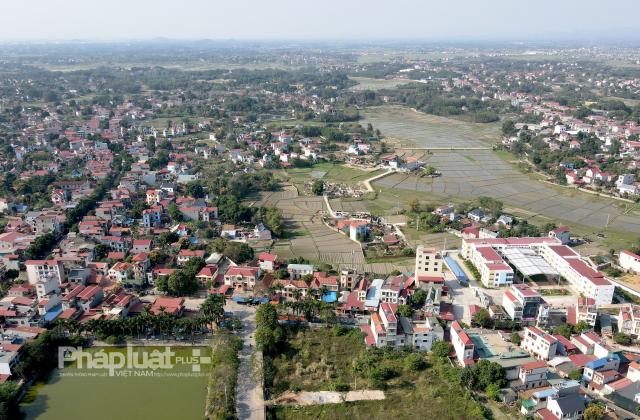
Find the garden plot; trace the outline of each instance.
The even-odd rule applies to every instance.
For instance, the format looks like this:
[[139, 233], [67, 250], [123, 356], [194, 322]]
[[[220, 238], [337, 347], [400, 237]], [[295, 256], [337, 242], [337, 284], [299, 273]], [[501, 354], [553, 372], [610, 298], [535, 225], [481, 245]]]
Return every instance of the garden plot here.
[[468, 123], [446, 118], [429, 115], [403, 108], [384, 107], [384, 108], [368, 109], [361, 113], [363, 117], [361, 125], [372, 124], [374, 128], [379, 129], [388, 136], [393, 136], [397, 138], [412, 141], [418, 147], [427, 148], [471, 148], [486, 147], [500, 139], [500, 130], [498, 124], [478, 124]]

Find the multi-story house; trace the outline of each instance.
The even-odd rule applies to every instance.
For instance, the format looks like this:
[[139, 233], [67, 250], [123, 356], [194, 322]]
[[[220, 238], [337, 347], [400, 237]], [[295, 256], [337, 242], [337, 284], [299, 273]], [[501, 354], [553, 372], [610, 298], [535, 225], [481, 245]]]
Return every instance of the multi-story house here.
[[133, 256], [131, 262], [132, 266], [134, 283], [139, 286], [143, 284], [146, 279], [146, 274], [150, 267], [150, 262], [149, 253], [145, 252], [141, 252]]
[[377, 312], [373, 313], [370, 326], [362, 329], [367, 335], [367, 346], [375, 345], [376, 347], [389, 346], [395, 348], [402, 348], [405, 344], [405, 336], [404, 332], [398, 333], [398, 321], [396, 317], [388, 303], [381, 303]]
[[502, 304], [510, 318], [514, 321], [523, 323], [523, 325], [535, 325], [533, 324], [543, 325], [547, 322], [549, 311], [549, 306], [541, 297], [538, 293], [532, 290], [526, 285], [517, 285], [513, 284], [510, 290], [504, 293]]
[[578, 298], [578, 302], [576, 310], [577, 321], [583, 321], [587, 322], [590, 326], [594, 327], [596, 325], [597, 311], [597, 307], [595, 299], [591, 298]]
[[526, 363], [520, 366], [518, 377], [521, 383], [517, 385], [517, 391], [532, 388], [538, 388], [547, 385], [548, 366], [546, 361], [538, 361], [536, 362]]
[[259, 279], [260, 272], [260, 268], [256, 267], [246, 267], [236, 266], [228, 269], [224, 276], [225, 285], [237, 290], [252, 290]]
[[277, 255], [265, 253], [261, 253], [259, 256], [259, 265], [260, 269], [266, 271], [270, 272], [274, 270], [274, 268], [277, 263]]
[[199, 257], [204, 259], [206, 252], [203, 250], [189, 251], [191, 250], [182, 249], [184, 250], [180, 250], [177, 256], [177, 263], [181, 265], [185, 264], [187, 262], [193, 258]]
[[473, 357], [474, 349], [475, 347], [473, 342], [465, 331], [456, 320], [454, 321], [450, 327], [450, 338], [456, 353], [459, 364], [464, 367], [469, 367], [475, 363]]
[[419, 245], [416, 252], [415, 271], [415, 277], [417, 281], [421, 277], [433, 277], [442, 276], [442, 268], [443, 258], [434, 248], [426, 248], [422, 245]]
[[30, 284], [35, 284], [38, 302], [38, 313], [43, 316], [50, 310], [61, 302], [62, 295], [59, 287], [66, 279], [63, 265], [59, 261], [36, 260], [31, 260], [24, 262], [27, 269], [28, 280]]
[[95, 286], [90, 286], [81, 291], [77, 296], [78, 301], [80, 306], [85, 312], [96, 306], [101, 303], [104, 297], [104, 293], [103, 288], [97, 285], [93, 285]]
[[341, 271], [340, 282], [340, 287], [347, 290], [347, 291], [351, 291], [359, 284], [362, 277], [356, 270], [351, 269], [347, 268], [343, 268]]
[[115, 280], [119, 282], [123, 282], [127, 281], [133, 277], [133, 267], [131, 263], [123, 262], [119, 262], [109, 269], [108, 273], [108, 277], [113, 280]]
[[546, 334], [537, 328], [535, 327], [527, 327], [525, 330], [524, 340], [521, 345], [523, 349], [529, 352], [534, 357], [539, 360], [549, 360], [555, 356], [558, 345], [558, 340], [551, 335]]
[[314, 266], [306, 264], [290, 264], [287, 266], [287, 270], [292, 280], [298, 280], [303, 276], [309, 274], [313, 274], [314, 270]]
[[435, 317], [427, 317], [424, 323], [418, 324], [414, 323], [408, 318], [402, 317], [398, 317], [399, 322], [405, 335], [405, 345], [411, 345], [414, 351], [429, 351], [435, 342], [444, 340], [444, 330]]
[[149, 253], [153, 247], [153, 241], [151, 240], [134, 240], [133, 243], [132, 253], [139, 253], [144, 252]]
[[626, 305], [628, 306], [623, 306], [620, 308], [619, 323], [619, 331], [636, 337], [640, 335], [640, 306], [631, 304]]
[[142, 216], [142, 220], [144, 228], [149, 228], [157, 223], [161, 223], [162, 206], [152, 206], [152, 207], [143, 211]]
[[159, 203], [167, 197], [167, 194], [165, 190], [148, 190], [146, 194], [147, 203], [151, 206], [153, 206]]
[[389, 276], [385, 281], [381, 288], [381, 292], [380, 301], [382, 302], [394, 304], [406, 304], [406, 292], [402, 294], [404, 288], [403, 285], [403, 276]]

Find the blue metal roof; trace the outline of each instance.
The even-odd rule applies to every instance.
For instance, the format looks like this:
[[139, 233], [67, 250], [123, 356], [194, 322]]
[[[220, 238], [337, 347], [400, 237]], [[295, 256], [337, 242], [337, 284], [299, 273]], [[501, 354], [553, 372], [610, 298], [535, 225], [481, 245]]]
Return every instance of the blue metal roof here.
[[453, 258], [449, 257], [445, 257], [444, 259], [449, 267], [453, 272], [459, 280], [468, 281], [468, 279], [462, 270]]
[[602, 367], [606, 365], [606, 364], [610, 362], [609, 357], [611, 357], [613, 361], [617, 360], [621, 360], [617, 354], [612, 354], [614, 355], [605, 357], [586, 363], [586, 366], [593, 369], [597, 369]]
[[44, 319], [48, 322], [50, 322], [54, 319], [61, 313], [63, 312], [62, 304], [58, 304], [60, 305], [55, 306], [44, 315]]

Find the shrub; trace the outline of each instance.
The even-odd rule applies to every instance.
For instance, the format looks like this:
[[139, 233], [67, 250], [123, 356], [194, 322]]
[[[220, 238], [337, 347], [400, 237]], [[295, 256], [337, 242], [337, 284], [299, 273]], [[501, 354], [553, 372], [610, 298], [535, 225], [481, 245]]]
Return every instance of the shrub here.
[[118, 337], [112, 335], [108, 337], [107, 337], [105, 341], [108, 344], [113, 345], [119, 342], [119, 341]]
[[329, 385], [329, 389], [330, 391], [341, 392], [345, 392], [350, 390], [350, 386], [344, 383], [338, 382], [330, 382]]
[[380, 366], [375, 368], [372, 372], [372, 378], [377, 381], [385, 381], [390, 379], [396, 374], [393, 370], [386, 366]]
[[434, 357], [443, 358], [447, 356], [450, 353], [451, 349], [451, 345], [448, 343], [444, 341], [441, 341], [434, 343], [431, 348], [431, 351]]
[[404, 364], [406, 369], [411, 372], [416, 372], [421, 370], [425, 368], [426, 364], [422, 357], [418, 354], [412, 354], [405, 358]]

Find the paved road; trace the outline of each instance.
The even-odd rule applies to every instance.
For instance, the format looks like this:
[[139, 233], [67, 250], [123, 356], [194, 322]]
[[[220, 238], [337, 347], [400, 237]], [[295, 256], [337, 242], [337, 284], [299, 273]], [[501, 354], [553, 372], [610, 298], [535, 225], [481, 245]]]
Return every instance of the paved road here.
[[237, 304], [229, 303], [225, 306], [225, 310], [232, 312], [242, 320], [243, 328], [238, 334], [245, 344], [239, 355], [241, 362], [238, 373], [238, 380], [236, 392], [237, 410], [237, 415], [239, 420], [264, 420], [264, 404], [262, 395], [262, 385], [254, 380], [251, 369], [249, 365], [250, 359], [255, 349], [255, 342], [254, 338], [255, 326], [254, 320], [255, 316], [255, 308]]

